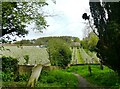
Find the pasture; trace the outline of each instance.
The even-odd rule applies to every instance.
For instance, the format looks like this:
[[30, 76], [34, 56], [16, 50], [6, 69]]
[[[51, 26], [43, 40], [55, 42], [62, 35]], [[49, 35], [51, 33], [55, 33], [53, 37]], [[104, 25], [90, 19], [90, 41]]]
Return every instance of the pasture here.
[[23, 48], [19, 48], [16, 46], [5, 46], [4, 45], [5, 49], [10, 49], [8, 50], [1, 51], [0, 49], [0, 53], [1, 52], [3, 56], [10, 56], [18, 59], [20, 65], [23, 65], [25, 62], [25, 60], [23, 56], [28, 55], [29, 55], [29, 60], [28, 64], [44, 64], [49, 62], [48, 58], [48, 54], [46, 50], [46, 48], [40, 48], [33, 46], [23, 46]]

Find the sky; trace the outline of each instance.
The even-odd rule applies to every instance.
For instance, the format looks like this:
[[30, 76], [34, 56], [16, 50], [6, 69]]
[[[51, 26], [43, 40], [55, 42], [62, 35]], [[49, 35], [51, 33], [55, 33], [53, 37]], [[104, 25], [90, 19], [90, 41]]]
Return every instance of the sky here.
[[[43, 29], [43, 33], [39, 33], [41, 32], [31, 30], [31, 27], [32, 29], [33, 25], [27, 25], [29, 26], [25, 29], [29, 30], [29, 34], [23, 39], [34, 39], [42, 37], [51, 36], [70, 36], [79, 37], [81, 40], [84, 36], [84, 33], [85, 25], [86, 24], [82, 23], [86, 21], [82, 19], [82, 14], [86, 12], [90, 15], [89, 10], [89, 0], [56, 0], [56, 4], [53, 3], [52, 0], [47, 0], [47, 1], [49, 5], [43, 8], [43, 10], [49, 14], [54, 15], [56, 16], [46, 17], [47, 24], [51, 26], [47, 27], [47, 29]], [[22, 39], [24, 38], [21, 38], [18, 40]]]

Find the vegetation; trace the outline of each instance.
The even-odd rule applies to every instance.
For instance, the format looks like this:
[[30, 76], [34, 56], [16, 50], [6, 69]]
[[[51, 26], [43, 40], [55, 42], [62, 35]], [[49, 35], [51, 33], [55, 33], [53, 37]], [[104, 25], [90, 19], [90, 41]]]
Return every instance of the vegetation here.
[[67, 69], [66, 70], [66, 71], [71, 72], [75, 72], [79, 74], [88, 80], [91, 84], [91, 86], [98, 87], [98, 86], [105, 87], [120, 87], [120, 78], [117, 73], [105, 66], [104, 65], [104, 70], [102, 70], [100, 69], [100, 65], [91, 65], [92, 75], [93, 76], [89, 76], [88, 65], [82, 65], [80, 66], [74, 66], [70, 67]]
[[15, 77], [15, 74], [17, 70], [18, 66], [18, 60], [16, 58], [8, 57], [3, 56], [2, 59], [2, 80], [5, 81], [14, 81]]
[[77, 64], [78, 62], [78, 58], [77, 51], [77, 47], [73, 47], [72, 52], [72, 57], [71, 64]]
[[13, 44], [15, 44], [19, 46], [19, 45], [22, 46], [29, 46], [33, 45], [33, 42], [29, 40], [20, 40], [22, 41], [18, 41]]
[[75, 87], [73, 88], [77, 87], [78, 83], [78, 81], [77, 76], [76, 78], [73, 74], [60, 70], [55, 70], [49, 71], [43, 70], [40, 78], [38, 84], [37, 82], [37, 87]]
[[72, 55], [71, 52], [69, 45], [67, 45], [67, 44], [64, 40], [60, 39], [51, 39], [50, 41], [49, 39], [48, 45], [49, 59], [51, 63], [51, 65], [55, 66], [59, 66], [64, 68], [65, 67], [69, 64], [67, 63], [70, 63]]
[[[90, 8], [91, 14], [93, 18], [95, 27], [96, 27], [99, 39], [97, 46], [97, 50], [96, 50], [99, 57], [101, 59], [103, 63], [111, 68], [115, 71], [117, 71], [120, 75], [120, 68], [119, 70], [120, 65], [119, 61], [120, 55], [120, 40], [119, 42], [120, 34], [120, 15], [119, 10], [120, 2], [91, 2], [90, 0]], [[106, 15], [107, 13], [107, 17]]]
[[28, 64], [29, 60], [29, 55], [25, 55], [23, 56], [26, 62], [23, 64]]
[[[29, 23], [27, 24], [34, 22], [36, 24], [36, 28], [40, 30], [41, 32], [41, 29], [46, 28], [48, 26], [43, 15], [44, 14], [39, 13], [38, 8], [40, 8], [46, 5], [48, 5], [45, 1], [43, 2], [31, 2], [33, 3], [25, 2], [2, 2], [2, 36], [4, 36], [6, 34], [10, 34], [19, 36], [23, 36], [29, 32], [25, 29], [26, 25], [25, 23]], [[7, 38], [9, 39], [9, 35]]]
[[78, 37], [66, 36], [55, 36], [53, 37], [44, 37], [36, 39], [28, 40], [23, 40], [15, 42], [14, 43], [14, 44], [26, 46], [27, 44], [27, 46], [40, 45], [38, 46], [43, 45], [47, 46], [48, 45], [48, 41], [51, 39], [58, 39], [56, 38], [61, 39], [65, 41], [70, 45], [71, 45], [72, 41], [79, 42], [79, 38]]
[[87, 38], [86, 36], [82, 41], [81, 39], [81, 44], [84, 49], [87, 49], [91, 51], [95, 51], [96, 50], [96, 46], [98, 42], [99, 39], [98, 39], [97, 35], [92, 32], [90, 32]]
[[79, 49], [77, 49], [78, 62], [78, 64], [84, 64], [84, 60], [83, 60]]
[[[50, 70], [52, 71], [47, 70], [43, 70], [41, 76], [40, 76], [38, 81], [35, 87], [75, 87], [73, 88], [77, 87], [78, 83], [78, 81], [77, 77], [76, 77], [72, 74], [64, 71], [62, 70]], [[15, 86], [13, 87], [17, 86], [15, 87], [26, 87], [28, 78], [27, 75], [23, 75], [21, 76], [20, 77], [20, 81], [16, 82], [13, 81], [9, 82], [3, 82], [3, 86], [7, 86], [6, 87], [8, 86], [11, 87]]]

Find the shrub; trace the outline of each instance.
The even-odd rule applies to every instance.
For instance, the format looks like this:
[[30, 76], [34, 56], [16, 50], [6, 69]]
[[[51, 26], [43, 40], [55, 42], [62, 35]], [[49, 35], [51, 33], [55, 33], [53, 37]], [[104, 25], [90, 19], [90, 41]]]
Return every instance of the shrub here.
[[9, 73], [14, 72], [16, 72], [18, 65], [18, 60], [16, 58], [8, 57], [3, 56], [2, 59], [2, 71], [6, 73], [9, 72]]
[[7, 73], [2, 72], [1, 75], [2, 73], [2, 81], [7, 82], [5, 81], [10, 81], [14, 80], [13, 76], [12, 78], [13, 74]]
[[3, 81], [9, 81], [13, 80], [15, 76], [14, 77], [16, 70], [17, 72], [18, 64], [18, 60], [16, 58], [8, 57], [3, 56], [2, 59], [2, 77]]
[[30, 76], [31, 75], [25, 74], [21, 74], [23, 75], [19, 75], [19, 81], [28, 81], [28, 80]]
[[29, 55], [25, 55], [23, 56], [26, 62], [23, 64], [28, 64], [29, 59]]
[[55, 66], [59, 66], [64, 67], [68, 65], [69, 62], [70, 64], [71, 58], [71, 51], [69, 46], [64, 40], [60, 39], [54, 39], [56, 38], [49, 40], [48, 45], [49, 58], [51, 63], [51, 65]]

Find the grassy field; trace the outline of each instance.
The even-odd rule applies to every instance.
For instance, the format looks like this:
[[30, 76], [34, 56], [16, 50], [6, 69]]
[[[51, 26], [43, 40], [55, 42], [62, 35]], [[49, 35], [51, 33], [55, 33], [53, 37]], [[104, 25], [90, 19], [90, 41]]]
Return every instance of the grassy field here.
[[[78, 86], [78, 81], [77, 77], [70, 73], [63, 70], [57, 70], [59, 69], [55, 70], [50, 70], [52, 71], [47, 70], [43, 70], [40, 77], [39, 78], [39, 79], [36, 85], [34, 86], [39, 88], [40, 87], [49, 87], [47, 88], [54, 87], [56, 89], [58, 86], [58, 88], [67, 87], [73, 87], [74, 88]], [[23, 80], [25, 81], [14, 82], [10, 81], [12, 82], [3, 82], [3, 86], [10, 87], [26, 87], [27, 83], [27, 81]]]
[[46, 50], [46, 48], [39, 48], [32, 46], [23, 46], [23, 48], [19, 48], [16, 46], [5, 46], [5, 49], [11, 49], [9, 50], [2, 51], [2, 55], [7, 56], [11, 56], [18, 59], [19, 60], [19, 64], [24, 64], [25, 62], [24, 58], [22, 57], [25, 55], [29, 55], [29, 62], [27, 63], [31, 64], [35, 64], [36, 63], [37, 64], [42, 63], [43, 64], [49, 62], [48, 58], [48, 54]]
[[116, 73], [112, 70], [105, 66], [104, 65], [104, 70], [101, 70], [99, 65], [91, 65], [92, 72], [92, 76], [89, 75], [88, 69], [88, 65], [83, 65], [79, 66], [73, 66], [67, 69], [66, 70], [66, 71], [71, 72], [75, 72], [79, 74], [88, 80], [93, 86], [108, 87], [120, 87], [120, 77], [118, 77], [117, 73]]

